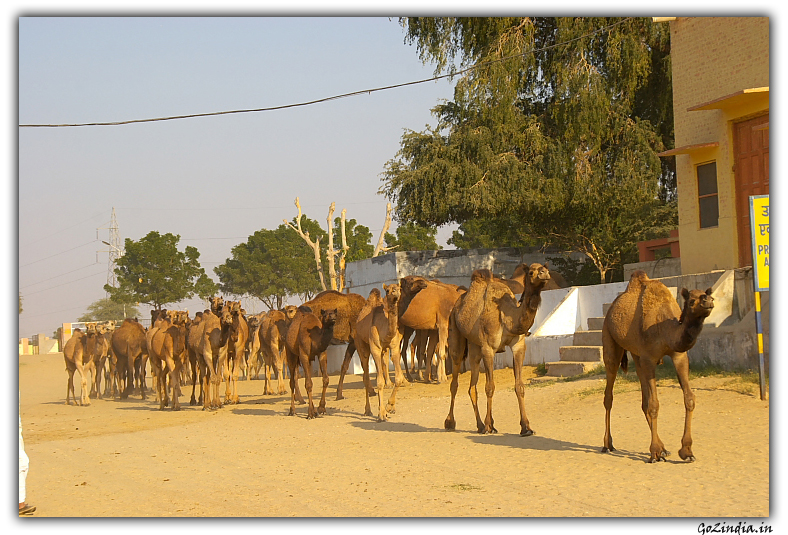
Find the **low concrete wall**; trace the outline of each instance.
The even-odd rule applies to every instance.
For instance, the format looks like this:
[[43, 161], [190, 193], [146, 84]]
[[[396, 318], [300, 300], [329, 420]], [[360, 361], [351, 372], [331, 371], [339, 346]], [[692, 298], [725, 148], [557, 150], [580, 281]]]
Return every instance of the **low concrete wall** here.
[[681, 258], [665, 258], [659, 260], [640, 262], [624, 265], [624, 273], [623, 275], [624, 281], [628, 281], [632, 273], [637, 270], [644, 270], [651, 279], [681, 275]]

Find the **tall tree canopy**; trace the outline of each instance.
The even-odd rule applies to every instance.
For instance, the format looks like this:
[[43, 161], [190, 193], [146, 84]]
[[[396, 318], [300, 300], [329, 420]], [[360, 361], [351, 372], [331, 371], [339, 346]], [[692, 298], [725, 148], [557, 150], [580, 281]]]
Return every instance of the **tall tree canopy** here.
[[[290, 296], [300, 295], [304, 297], [317, 293], [321, 289], [318, 278], [313, 254], [299, 236], [283, 224], [274, 230], [261, 229], [249, 237], [246, 242], [235, 246], [231, 252], [232, 256], [214, 270], [220, 281], [220, 288], [224, 292], [236, 295], [248, 295], [259, 299], [271, 310], [280, 309]], [[304, 218], [302, 222], [303, 229], [313, 235], [322, 232], [317, 222]]]
[[[250, 236], [247, 241], [234, 247], [231, 252], [232, 256], [214, 270], [219, 278], [221, 291], [235, 295], [248, 295], [259, 299], [270, 309], [281, 309], [290, 297], [298, 296], [303, 300], [307, 300], [322, 290], [313, 252], [300, 236], [284, 223], [274, 230], [261, 229]], [[370, 242], [372, 235], [367, 227], [358, 224], [354, 218], [346, 221], [346, 237], [349, 248], [346, 260], [351, 261], [372, 257], [373, 248]], [[327, 234], [316, 221], [304, 216], [301, 221], [302, 228], [313, 239], [320, 238], [321, 260], [325, 277], [327, 273], [325, 247], [327, 243]], [[341, 234], [339, 216], [334, 221], [334, 236], [335, 242]], [[296, 218], [291, 222], [296, 223]]]
[[[381, 190], [396, 203], [397, 219], [425, 225], [460, 223], [477, 236], [482, 229], [503, 231], [514, 225], [506, 240], [550, 244], [584, 252], [600, 271], [600, 278], [636, 250], [636, 242], [666, 233], [676, 225], [675, 186], [671, 163], [660, 161], [657, 153], [672, 145], [672, 110], [668, 28], [645, 18], [409, 18], [400, 20], [407, 32], [406, 42], [415, 43], [422, 59], [436, 64], [436, 72], [461, 72], [452, 101], [434, 107], [438, 125], [421, 132], [405, 131], [397, 157], [387, 162]], [[463, 234], [455, 234], [454, 243], [462, 242]]]
[[108, 298], [104, 298], [94, 302], [89, 305], [85, 313], [76, 320], [80, 322], [101, 321], [114, 320], [119, 322], [126, 318], [130, 318], [139, 317], [139, 311], [134, 305], [130, 304], [117, 303]]
[[386, 232], [384, 237], [387, 247], [397, 247], [396, 251], [405, 251], [438, 250], [443, 248], [436, 243], [437, 228], [421, 226], [410, 222], [406, 222], [399, 225], [396, 231], [396, 236], [390, 233]]
[[113, 301], [121, 303], [144, 303], [160, 310], [164, 305], [191, 298], [196, 294], [205, 299], [216, 293], [217, 286], [205, 273], [199, 262], [199, 252], [195, 247], [187, 246], [183, 252], [176, 249], [181, 236], [168, 233], [163, 235], [156, 231], [152, 231], [138, 241], [125, 239], [125, 254], [117, 259], [115, 272], [120, 287], [104, 286]]

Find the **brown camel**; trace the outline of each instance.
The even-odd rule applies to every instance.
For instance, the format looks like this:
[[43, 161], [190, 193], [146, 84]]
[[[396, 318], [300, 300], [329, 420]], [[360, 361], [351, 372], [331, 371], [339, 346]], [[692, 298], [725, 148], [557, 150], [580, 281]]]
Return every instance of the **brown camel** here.
[[710, 287], [706, 291], [682, 289], [681, 293], [684, 300], [684, 306], [681, 310], [671, 292], [659, 281], [649, 279], [645, 272], [638, 270], [632, 274], [626, 291], [616, 298], [607, 312], [603, 325], [603, 357], [606, 369], [607, 381], [604, 398], [605, 418], [604, 452], [614, 451], [610, 429], [610, 415], [613, 398], [613, 388], [619, 365], [626, 371], [628, 366], [627, 351], [631, 353], [636, 366], [636, 371], [641, 384], [642, 409], [651, 431], [650, 462], [662, 461], [669, 455], [657, 433], [657, 421], [659, 406], [657, 395], [655, 373], [656, 366], [662, 362], [664, 356], [669, 356], [674, 364], [684, 397], [685, 411], [685, 425], [679, 455], [682, 460], [695, 461], [692, 451], [691, 422], [696, 397], [690, 388], [688, 375], [689, 369], [687, 351], [693, 347], [702, 329], [704, 321], [713, 310], [714, 302]]
[[[393, 391], [388, 401], [384, 406], [383, 399], [383, 392], [385, 385], [384, 377], [388, 376], [388, 362], [383, 355], [391, 349], [393, 361], [398, 365], [401, 336], [398, 327], [399, 301], [401, 297], [401, 289], [399, 283], [389, 285], [383, 284], [386, 295], [385, 300], [381, 303], [379, 291], [375, 288], [370, 294], [367, 305], [359, 315], [356, 327], [356, 346], [365, 370], [368, 370], [368, 365], [370, 353], [374, 359], [377, 370], [377, 393], [379, 405], [378, 421], [387, 421], [389, 413], [395, 412], [396, 394], [399, 388], [399, 383], [395, 380]], [[372, 416], [369, 399], [371, 387], [369, 375], [365, 374], [364, 379], [366, 399], [365, 415]]]
[[86, 322], [85, 351], [86, 355], [93, 360], [93, 374], [89, 396], [92, 397], [101, 398], [100, 388], [100, 381], [108, 353], [109, 345], [105, 336], [108, 332], [108, 327], [106, 323], [102, 322]]
[[[160, 313], [155, 323], [149, 330], [146, 336], [152, 372], [157, 375], [157, 397], [162, 411], [172, 401], [172, 410], [180, 410], [179, 398], [180, 394], [180, 373], [188, 358], [188, 354], [186, 350], [186, 340], [188, 312], [178, 311], [167, 311], [166, 315]], [[170, 398], [167, 391], [167, 377], [172, 392]]]
[[324, 310], [336, 309], [338, 314], [334, 328], [334, 342], [340, 343], [344, 342], [348, 344], [346, 350], [337, 387], [337, 400], [343, 399], [342, 391], [344, 379], [356, 348], [354, 341], [355, 327], [359, 313], [366, 303], [366, 299], [360, 295], [353, 293], [344, 294], [333, 290], [328, 290], [320, 293], [304, 305], [310, 308], [314, 314], [319, 315]]
[[221, 317], [222, 325], [229, 325], [227, 348], [226, 370], [223, 374], [226, 381], [226, 388], [224, 404], [232, 403], [237, 405], [240, 401], [237, 384], [239, 375], [244, 365], [246, 343], [249, 336], [249, 327], [244, 317], [244, 313], [239, 301], [228, 301], [223, 308]]
[[[290, 375], [291, 401], [290, 415], [295, 415], [296, 372], [300, 363], [304, 372], [305, 380], [305, 386], [308, 396], [308, 419], [314, 418], [319, 414], [326, 414], [326, 404], [325, 397], [328, 384], [326, 349], [334, 336], [334, 329], [337, 319], [337, 309], [321, 310], [319, 317], [308, 307], [301, 305], [291, 322], [286, 335], [285, 344]], [[318, 356], [323, 382], [323, 386], [320, 404], [316, 411], [313, 403], [311, 371], [310, 363]]]
[[261, 352], [261, 340], [259, 334], [259, 329], [263, 319], [267, 313], [263, 312], [258, 314], [247, 316], [246, 318], [249, 334], [247, 341], [246, 354], [246, 366], [249, 380], [259, 380], [259, 373], [264, 364]]
[[[204, 328], [203, 321], [203, 312], [197, 312], [187, 327], [186, 342], [186, 346], [188, 358], [191, 370], [192, 390], [190, 401], [190, 405], [202, 404], [204, 399], [203, 377], [204, 367], [200, 366], [201, 354], [198, 352]], [[199, 399], [195, 397], [196, 386], [199, 381], [200, 389]]]
[[[110, 349], [111, 347], [111, 338], [117, 323], [113, 320], [98, 323], [102, 339], [97, 346], [100, 350], [99, 356], [95, 357], [96, 367], [96, 378], [94, 382], [96, 390], [96, 397], [100, 399], [104, 397], [112, 395], [112, 372], [114, 365]], [[102, 377], [105, 382], [103, 395], [101, 391], [101, 383]]]
[[[407, 345], [413, 330], [438, 330], [437, 350], [438, 360], [437, 382], [442, 383], [446, 381], [445, 361], [448, 336], [448, 321], [453, 307], [462, 294], [458, 286], [435, 281], [429, 281], [419, 276], [407, 276], [400, 279], [402, 295], [400, 302], [399, 329]], [[427, 284], [424, 288], [419, 288], [420, 281]]]
[[[495, 354], [504, 351], [507, 346], [512, 349], [515, 390], [520, 412], [521, 436], [533, 435], [525, 412], [522, 370], [525, 353], [525, 336], [532, 325], [541, 300], [541, 290], [550, 278], [547, 267], [534, 262], [529, 267], [524, 280], [525, 284], [519, 304], [509, 286], [493, 276], [490, 270], [482, 269], [474, 271], [469, 290], [457, 304], [451, 314], [449, 330], [449, 351], [453, 362], [450, 409], [444, 424], [446, 429], [455, 429], [455, 421], [453, 412], [458, 383], [459, 372], [466, 348], [471, 371], [469, 393], [475, 414], [478, 433], [496, 433], [492, 411], [492, 400], [495, 388], [493, 371]], [[487, 398], [487, 412], [485, 420], [481, 420], [478, 407], [476, 385], [478, 381], [480, 364], [483, 359], [486, 375], [485, 391]]]
[[75, 406], [77, 403], [73, 381], [74, 372], [78, 371], [81, 379], [81, 392], [80, 405], [85, 406], [91, 405], [90, 404], [87, 374], [91, 372], [95, 373], [94, 362], [92, 356], [86, 349], [86, 341], [87, 335], [77, 328], [71, 337], [66, 343], [63, 350], [66, 369], [68, 374], [67, 385], [67, 395], [66, 404], [70, 406], [70, 400], [73, 396]]
[[[282, 310], [271, 310], [262, 319], [258, 330], [261, 348], [262, 359], [265, 366], [265, 374], [264, 395], [283, 394], [287, 393], [284, 381], [284, 375], [286, 360], [285, 338], [289, 326], [297, 311], [297, 307], [289, 305]], [[277, 393], [272, 387], [271, 376], [272, 369], [276, 370], [278, 385]], [[298, 403], [305, 403], [297, 382], [295, 382], [296, 390], [295, 396]]]
[[111, 349], [116, 359], [116, 371], [121, 400], [127, 398], [133, 389], [134, 385], [134, 374], [136, 365], [140, 366], [141, 393], [142, 399], [145, 399], [145, 364], [148, 354], [145, 328], [135, 319], [125, 319], [119, 328], [112, 333]]
[[187, 345], [195, 355], [202, 379], [203, 403], [203, 410], [221, 408], [222, 404], [219, 393], [222, 377], [222, 369], [227, 356], [227, 345], [229, 338], [229, 325], [223, 325], [221, 319], [209, 309], [202, 313], [201, 320], [194, 329], [190, 330]]

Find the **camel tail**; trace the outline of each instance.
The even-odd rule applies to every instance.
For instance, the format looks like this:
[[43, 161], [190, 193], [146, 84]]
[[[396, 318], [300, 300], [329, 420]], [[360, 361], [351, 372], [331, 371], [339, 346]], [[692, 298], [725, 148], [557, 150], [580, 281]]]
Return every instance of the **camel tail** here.
[[622, 356], [621, 365], [620, 365], [624, 372], [628, 372], [628, 356], [627, 351], [624, 351]]

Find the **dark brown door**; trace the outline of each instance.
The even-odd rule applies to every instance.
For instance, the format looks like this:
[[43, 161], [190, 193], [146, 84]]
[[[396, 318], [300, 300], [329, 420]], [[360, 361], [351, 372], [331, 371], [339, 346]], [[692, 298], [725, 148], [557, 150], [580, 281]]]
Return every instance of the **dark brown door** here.
[[749, 208], [749, 195], [769, 195], [769, 114], [734, 124], [734, 133], [736, 200], [739, 254], [739, 267], [752, 266], [752, 249]]

